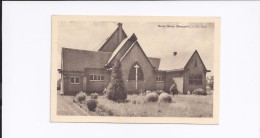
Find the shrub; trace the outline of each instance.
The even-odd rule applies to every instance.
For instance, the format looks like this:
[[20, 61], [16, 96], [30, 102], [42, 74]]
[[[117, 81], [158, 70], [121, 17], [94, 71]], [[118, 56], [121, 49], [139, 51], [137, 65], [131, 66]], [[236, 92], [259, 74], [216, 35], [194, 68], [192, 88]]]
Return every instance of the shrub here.
[[122, 101], [126, 99], [127, 97], [127, 93], [125, 87], [124, 81], [123, 79], [123, 75], [121, 69], [121, 64], [119, 60], [117, 60], [114, 64], [112, 69], [112, 73], [111, 77], [112, 75], [110, 82], [108, 86], [107, 92], [108, 94], [107, 96], [109, 100], [118, 101]]
[[145, 98], [145, 102], [157, 102], [158, 100], [158, 94], [154, 92], [149, 92], [151, 93], [146, 94]]
[[86, 93], [85, 93], [81, 91], [82, 92], [80, 92], [77, 94], [76, 94], [74, 102], [81, 102], [85, 101], [86, 97], [87, 97]]
[[94, 111], [97, 106], [98, 103], [96, 99], [91, 99], [87, 101], [87, 106], [90, 111]]
[[145, 91], [142, 89], [140, 89], [138, 94], [141, 95], [145, 95]]
[[148, 90], [144, 93], [146, 94], [151, 93], [151, 92], [152, 91]]
[[113, 109], [111, 109], [104, 105], [103, 104], [99, 104], [98, 107], [100, 110], [101, 111], [103, 112], [105, 116], [113, 116], [114, 114], [112, 110]]
[[207, 94], [205, 90], [201, 88], [196, 88], [198, 89], [195, 89], [192, 93], [196, 95], [205, 95], [203, 96], [207, 95]]
[[212, 90], [206, 94], [211, 95], [213, 94], [213, 90]]
[[169, 90], [171, 94], [172, 92], [173, 96], [179, 93], [177, 89], [177, 88], [176, 84], [172, 84], [172, 85]]
[[158, 90], [155, 92], [159, 95], [163, 93], [166, 93], [162, 90]]
[[206, 90], [207, 92], [210, 91], [211, 91], [211, 90], [210, 86], [206, 86]]
[[161, 93], [159, 97], [159, 102], [163, 102], [170, 103], [172, 102], [172, 96], [170, 94], [163, 92], [165, 93]]
[[91, 99], [97, 99], [99, 95], [96, 93], [92, 93], [91, 95]]

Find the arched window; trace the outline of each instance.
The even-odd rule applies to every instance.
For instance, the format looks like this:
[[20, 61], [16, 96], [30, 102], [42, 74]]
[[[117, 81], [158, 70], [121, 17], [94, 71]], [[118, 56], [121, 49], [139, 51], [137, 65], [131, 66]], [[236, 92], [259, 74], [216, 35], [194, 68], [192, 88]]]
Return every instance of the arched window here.
[[128, 80], [136, 80], [136, 68], [137, 70], [137, 75], [138, 77], [137, 76], [138, 80], [143, 81], [144, 79], [143, 71], [142, 70], [141, 66], [137, 63], [135, 63], [131, 68], [129, 73]]

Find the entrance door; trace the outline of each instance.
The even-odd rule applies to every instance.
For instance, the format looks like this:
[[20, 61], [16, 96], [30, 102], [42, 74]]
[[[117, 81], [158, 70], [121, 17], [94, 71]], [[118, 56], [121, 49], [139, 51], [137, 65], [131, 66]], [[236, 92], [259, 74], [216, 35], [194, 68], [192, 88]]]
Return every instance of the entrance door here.
[[86, 92], [87, 84], [87, 77], [83, 77], [83, 91]]

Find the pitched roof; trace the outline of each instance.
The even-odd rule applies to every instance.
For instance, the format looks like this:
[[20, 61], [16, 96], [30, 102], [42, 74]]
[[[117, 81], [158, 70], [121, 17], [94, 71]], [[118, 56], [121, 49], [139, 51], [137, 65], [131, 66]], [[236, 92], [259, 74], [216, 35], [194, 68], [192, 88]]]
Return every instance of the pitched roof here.
[[118, 52], [122, 47], [123, 45], [124, 47], [125, 42], [129, 39], [125, 38], [118, 46], [113, 52], [110, 58], [109, 57], [108, 63], [115, 57]]
[[110, 52], [103, 52], [97, 51], [99, 52], [93, 51], [81, 50], [66, 48], [62, 48], [62, 58], [63, 62], [62, 64], [63, 68], [62, 69], [66, 71], [81, 71], [85, 69], [86, 68], [104, 68], [104, 66], [107, 62], [112, 53]]
[[143, 50], [138, 42], [139, 41], [134, 41], [131, 45], [129, 49], [128, 47], [128, 49], [123, 55], [120, 59], [121, 62], [127, 54], [130, 53], [130, 52], [133, 48], [135, 46], [139, 47], [144, 56], [147, 61], [148, 62], [149, 62], [151, 67], [154, 68], [154, 66], [153, 66], [148, 58]]
[[[197, 53], [199, 55], [197, 51], [193, 52], [180, 52], [175, 55], [165, 56], [161, 58], [157, 58], [147, 57], [137, 40], [137, 38], [134, 33], [129, 39], [122, 28], [122, 24], [118, 23], [118, 27], [115, 31], [99, 50], [100, 51], [93, 51], [81, 50], [66, 48], [62, 48], [62, 54], [63, 66], [62, 70], [69, 71], [82, 71], [86, 68], [91, 68], [102, 69], [108, 65], [116, 59], [122, 60], [136, 44], [139, 47], [152, 67], [156, 70], [167, 71], [176, 71], [183, 70], [191, 58], [193, 54]], [[122, 32], [118, 33], [120, 29]], [[109, 51], [111, 52], [104, 52]]]
[[161, 57], [161, 62], [159, 68], [159, 70], [169, 70], [184, 69], [185, 65], [186, 65], [193, 54], [195, 52], [178, 52], [180, 53], [176, 53], [178, 54], [174, 56], [173, 55], [165, 56], [162, 58]]
[[204, 65], [203, 61], [200, 56], [197, 50], [193, 51], [195, 52], [188, 51], [184, 52], [180, 52], [176, 54], [178, 55], [172, 56], [174, 55], [170, 56], [166, 56], [162, 58], [161, 63], [159, 67], [159, 70], [170, 71], [177, 71], [184, 70], [185, 67], [194, 54], [198, 54], [198, 56], [202, 63], [205, 69], [206, 69], [205, 65]]
[[161, 58], [160, 60], [160, 58], [148, 57], [149, 60], [153, 67], [155, 67], [155, 70], [158, 70], [159, 68]]
[[109, 64], [116, 59], [121, 59], [128, 50], [133, 44], [133, 43], [137, 41], [137, 36], [136, 38], [135, 34], [131, 34], [133, 35], [128, 39], [127, 38], [122, 41], [122, 44], [121, 42], [117, 48], [116, 48], [112, 54], [112, 55], [109, 59], [107, 63], [108, 64]]
[[125, 32], [122, 27], [122, 24], [120, 23], [118, 23], [118, 27], [117, 28], [112, 34], [113, 35], [110, 35], [102, 45], [100, 49], [97, 51], [109, 52], [113, 52], [117, 47], [127, 36]]

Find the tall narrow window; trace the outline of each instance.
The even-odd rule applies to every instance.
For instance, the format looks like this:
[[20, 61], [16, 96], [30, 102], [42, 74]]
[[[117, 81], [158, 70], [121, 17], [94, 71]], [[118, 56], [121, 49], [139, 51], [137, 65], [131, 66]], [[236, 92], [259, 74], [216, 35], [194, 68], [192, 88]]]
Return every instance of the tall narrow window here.
[[90, 80], [94, 80], [94, 75], [90, 75]]
[[79, 78], [78, 77], [74, 78], [76, 79], [75, 82], [76, 83], [78, 84], [79, 82]]
[[131, 68], [129, 73], [128, 80], [136, 80], [136, 74], [137, 72], [137, 76], [138, 80], [142, 80], [143, 82], [144, 78], [143, 72], [141, 66], [136, 63], [137, 64], [134, 64]]
[[162, 76], [157, 76], [156, 78], [156, 82], [164, 82], [164, 77]]
[[74, 77], [71, 77], [71, 83], [74, 83]]
[[195, 67], [197, 67], [197, 61], [195, 61]]
[[189, 76], [189, 84], [193, 84], [193, 75], [191, 73]]
[[101, 77], [101, 81], [102, 81], [106, 80], [103, 78], [105, 78], [102, 74]]

